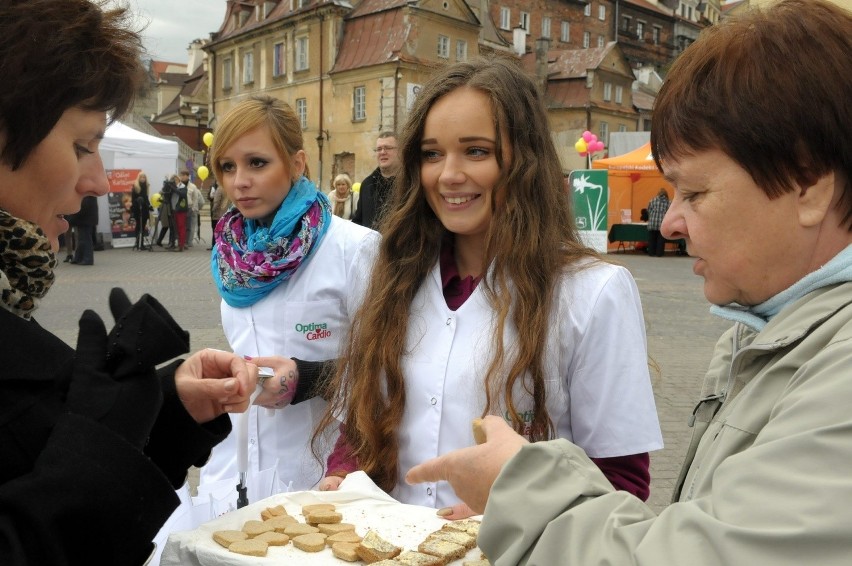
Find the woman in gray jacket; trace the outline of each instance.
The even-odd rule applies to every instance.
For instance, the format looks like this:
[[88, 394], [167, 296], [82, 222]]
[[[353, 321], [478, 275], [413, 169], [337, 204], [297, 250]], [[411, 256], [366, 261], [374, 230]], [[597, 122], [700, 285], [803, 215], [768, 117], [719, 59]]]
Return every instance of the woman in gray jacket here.
[[659, 166], [676, 191], [660, 230], [667, 239], [684, 238], [713, 312], [735, 323], [719, 341], [693, 416], [694, 435], [671, 505], [657, 515], [636, 497], [614, 490], [580, 449], [565, 440], [527, 444], [497, 419], [485, 419], [486, 444], [451, 453], [409, 471], [409, 482], [448, 479], [459, 496], [484, 515], [478, 543], [493, 564], [744, 565], [848, 565], [852, 554], [852, 479], [852, 412], [845, 401], [852, 398], [852, 115], [852, 13], [824, 0], [783, 0], [707, 29], [674, 63], [656, 101], [650, 141]]

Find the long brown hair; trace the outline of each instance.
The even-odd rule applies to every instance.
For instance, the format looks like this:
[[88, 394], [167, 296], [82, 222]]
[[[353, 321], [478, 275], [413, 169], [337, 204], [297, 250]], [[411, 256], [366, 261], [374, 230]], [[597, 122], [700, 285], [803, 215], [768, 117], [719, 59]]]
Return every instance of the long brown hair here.
[[[449, 235], [428, 204], [420, 180], [422, 134], [427, 113], [439, 98], [465, 85], [485, 93], [490, 99], [497, 135], [496, 155], [503, 173], [492, 200], [493, 218], [486, 236], [485, 265], [490, 266], [481, 283], [495, 314], [494, 356], [484, 378], [486, 397], [483, 415], [504, 406], [516, 431], [525, 430], [511, 392], [520, 384], [533, 400], [534, 416], [529, 435], [532, 440], [552, 438], [556, 432], [545, 406], [544, 350], [546, 342], [539, 333], [519, 332], [517, 344], [504, 345], [504, 327], [548, 329], [555, 285], [565, 270], [583, 258], [598, 258], [579, 242], [568, 197], [563, 184], [563, 173], [552, 141], [546, 112], [535, 83], [510, 59], [498, 57], [453, 64], [435, 73], [419, 92], [400, 138], [401, 167], [381, 228], [383, 239], [362, 307], [356, 314], [337, 374], [325, 396], [333, 400], [318, 430], [322, 430], [342, 413], [348, 442], [361, 467], [382, 489], [392, 490], [398, 480], [398, 429], [406, 406], [404, 377], [401, 367], [413, 298], [438, 259], [442, 240]], [[511, 163], [503, 162], [502, 133], [511, 147]]]

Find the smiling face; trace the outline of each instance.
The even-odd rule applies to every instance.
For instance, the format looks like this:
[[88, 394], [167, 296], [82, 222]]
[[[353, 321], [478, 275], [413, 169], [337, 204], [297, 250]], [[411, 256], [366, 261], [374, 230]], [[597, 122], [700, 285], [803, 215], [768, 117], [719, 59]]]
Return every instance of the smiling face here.
[[97, 196], [105, 194], [110, 189], [98, 148], [106, 128], [106, 116], [104, 112], [72, 108], [63, 113], [56, 125], [27, 158], [19, 169], [13, 171], [5, 164], [0, 165], [0, 207], [14, 216], [34, 223], [41, 227], [51, 244], [53, 251], [59, 250], [58, 238], [69, 228], [64, 216], [79, 211], [83, 197], [88, 195]]
[[710, 303], [722, 305], [734, 302], [743, 305], [760, 304], [790, 286], [810, 271], [813, 255], [813, 231], [802, 226], [802, 208], [799, 191], [791, 191], [771, 200], [756, 184], [749, 173], [720, 150], [709, 150], [664, 163], [665, 172], [675, 188], [675, 195], [660, 230], [668, 238], [685, 238], [689, 255], [695, 258], [694, 273], [704, 278], [704, 294]]
[[305, 153], [301, 149], [290, 159], [279, 153], [274, 144], [268, 128], [264, 126], [250, 131], [239, 137], [228, 147], [221, 152], [218, 162], [222, 170], [222, 177], [219, 181], [227, 196], [245, 217], [256, 220], [272, 218], [289, 192], [294, 179], [302, 175], [305, 167]]
[[502, 174], [496, 155], [497, 135], [489, 97], [483, 92], [467, 87], [461, 87], [443, 96], [434, 103], [426, 117], [421, 144], [422, 158], [420, 168], [421, 181], [428, 203], [445, 228], [456, 235], [456, 243], [468, 239], [484, 242], [484, 238], [492, 220], [491, 210], [494, 188]]

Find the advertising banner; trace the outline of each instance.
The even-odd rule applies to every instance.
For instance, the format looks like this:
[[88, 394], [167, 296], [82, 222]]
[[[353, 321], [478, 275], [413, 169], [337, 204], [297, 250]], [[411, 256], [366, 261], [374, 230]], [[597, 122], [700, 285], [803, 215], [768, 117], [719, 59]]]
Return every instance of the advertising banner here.
[[569, 184], [573, 202], [575, 221], [581, 239], [585, 245], [601, 253], [607, 253], [607, 237], [608, 203], [609, 196], [608, 187], [608, 174], [606, 170], [574, 170], [569, 177]]
[[140, 172], [140, 169], [114, 169], [106, 171], [110, 187], [108, 195], [108, 207], [113, 247], [132, 247], [135, 242], [134, 236], [135, 222], [131, 214], [132, 198], [132, 187]]

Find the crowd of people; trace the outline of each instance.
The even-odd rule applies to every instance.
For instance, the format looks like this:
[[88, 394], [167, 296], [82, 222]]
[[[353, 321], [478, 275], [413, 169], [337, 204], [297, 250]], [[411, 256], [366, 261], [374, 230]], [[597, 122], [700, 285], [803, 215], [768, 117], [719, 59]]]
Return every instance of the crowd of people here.
[[[118, 288], [108, 298], [116, 324], [110, 331], [91, 309], [81, 315], [76, 349], [39, 327], [33, 315], [51, 285], [67, 217], [109, 189], [97, 149], [108, 121], [128, 110], [144, 74], [139, 34], [129, 27], [127, 10], [91, 0], [13, 0], [0, 6], [0, 64], [16, 85], [0, 93], [0, 242], [0, 307], [3, 370], [0, 374], [0, 450], [5, 462], [0, 492], [0, 564], [142, 564], [150, 554], [152, 537], [170, 514], [190, 465], [202, 465], [201, 484], [236, 477], [238, 451], [232, 419], [248, 410], [249, 464], [254, 472], [276, 465], [281, 489], [339, 489], [349, 473], [359, 469], [400, 502], [432, 507], [447, 520], [483, 514], [478, 545], [494, 565], [611, 564], [846, 564], [852, 547], [846, 464], [852, 457], [852, 419], [842, 403], [852, 384], [852, 150], [852, 110], [843, 93], [852, 90], [852, 14], [827, 0], [782, 0], [711, 25], [672, 65], [656, 99], [650, 140], [657, 165], [673, 188], [649, 202], [650, 254], [657, 255], [666, 240], [684, 240], [713, 313], [733, 322], [716, 346], [691, 422], [694, 433], [671, 504], [657, 514], [648, 507], [650, 455], [663, 441], [654, 402], [641, 300], [631, 272], [583, 245], [575, 228], [543, 96], [533, 79], [509, 56], [494, 55], [446, 65], [424, 82], [400, 131], [377, 134], [376, 169], [355, 189], [349, 175], [337, 175], [328, 194], [310, 181], [300, 119], [288, 104], [267, 96], [249, 96], [220, 118], [209, 154], [213, 172], [211, 274], [221, 299], [222, 326], [232, 352], [206, 350], [169, 362], [188, 351], [188, 335], [155, 298], [145, 295], [134, 303]], [[203, 198], [183, 171], [163, 184], [158, 242], [182, 251], [191, 244]], [[134, 185], [133, 217], [143, 226], [152, 189], [142, 174]], [[482, 416], [485, 441], [477, 445], [470, 423]], [[91, 546], [83, 532], [98, 532], [100, 544]]]

